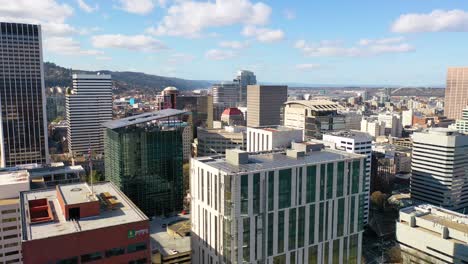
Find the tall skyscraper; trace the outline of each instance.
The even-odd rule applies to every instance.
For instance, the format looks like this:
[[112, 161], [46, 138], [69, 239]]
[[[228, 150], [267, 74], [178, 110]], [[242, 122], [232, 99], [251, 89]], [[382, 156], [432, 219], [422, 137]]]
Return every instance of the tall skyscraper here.
[[445, 92], [445, 108], [444, 113], [448, 118], [455, 119], [460, 119], [462, 116], [462, 110], [467, 107], [468, 103], [468, 67], [449, 67], [447, 74], [447, 80]]
[[90, 147], [95, 154], [101, 154], [104, 150], [104, 130], [102, 124], [107, 121], [112, 120], [112, 81], [110, 75], [99, 74], [95, 75], [87, 74], [73, 74], [73, 88], [67, 91], [66, 100], [66, 114], [68, 126], [67, 135], [69, 148], [69, 152], [74, 155], [80, 155], [87, 154]]
[[173, 109], [167, 109], [156, 112], [146, 113], [104, 123], [106, 130], [105, 153], [105, 179], [113, 182], [148, 216], [159, 216], [179, 212], [183, 209], [183, 197], [184, 193], [183, 186], [183, 135], [188, 124], [183, 119], [187, 112]]
[[415, 132], [413, 135], [413, 141], [411, 189], [411, 194], [412, 198], [452, 210], [461, 210], [468, 207], [468, 136], [446, 128], [433, 128], [423, 132]]
[[39, 25], [8, 23], [1, 22], [0, 27], [0, 99], [1, 103], [0, 154], [0, 166], [5, 167], [31, 163], [46, 163], [49, 159], [45, 101], [45, 89], [43, 69], [43, 61], [41, 37], [41, 29]]
[[335, 150], [322, 149], [315, 144], [298, 143], [284, 152], [261, 154], [252, 154], [239, 150], [227, 150], [225, 159], [207, 157], [192, 159], [191, 167], [192, 249], [193, 253], [192, 260], [193, 264], [218, 263], [330, 263], [334, 260], [342, 260], [335, 263], [361, 263], [364, 207], [365, 193], [364, 189], [365, 165], [364, 156]]
[[275, 86], [271, 85], [249, 85], [247, 89], [248, 96], [247, 97], [247, 107], [248, 111], [247, 120], [247, 126], [252, 127], [268, 126], [281, 124], [281, 114], [283, 105], [287, 100], [288, 87], [279, 85]]
[[244, 70], [239, 70], [237, 76], [234, 80], [239, 86], [239, 105], [242, 106], [246, 106], [247, 102], [247, 86], [250, 85], [256, 85], [257, 83], [256, 77], [254, 73], [250, 71]]
[[225, 108], [232, 107], [236, 107], [239, 101], [238, 89], [238, 85], [235, 83], [227, 82], [223, 82], [218, 84], [213, 84], [212, 89], [213, 100], [213, 104], [220, 105], [224, 106], [223, 107], [223, 111]]

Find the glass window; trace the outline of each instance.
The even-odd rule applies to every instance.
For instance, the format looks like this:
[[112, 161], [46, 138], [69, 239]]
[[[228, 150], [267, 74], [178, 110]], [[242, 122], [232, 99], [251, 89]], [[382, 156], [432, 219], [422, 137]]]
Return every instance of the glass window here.
[[337, 239], [333, 241], [332, 262], [334, 264], [339, 264], [340, 262], [339, 253], [340, 255], [340, 249], [339, 245], [340, 240], [338, 239]]
[[271, 256], [273, 253], [273, 238], [274, 218], [274, 213], [269, 213], [268, 216], [268, 239], [267, 243], [268, 243], [267, 247], [268, 253], [267, 251], [268, 256]]
[[315, 238], [315, 211], [316, 207], [315, 204], [311, 204], [309, 207], [309, 245], [312, 244], [314, 244]]
[[296, 205], [301, 205], [302, 203], [302, 172], [303, 170], [301, 166], [298, 171], [299, 171], [299, 174], [297, 178], [298, 183], [296, 184], [297, 188], [297, 200]]
[[145, 264], [147, 263], [147, 259], [145, 258], [141, 258], [143, 259], [133, 260], [128, 262], [128, 264]]
[[349, 225], [350, 225], [349, 229], [349, 233], [354, 233], [355, 231], [354, 225], [355, 213], [355, 200], [356, 196], [351, 196], [349, 200], [350, 200], [350, 218]]
[[278, 253], [280, 253], [284, 252], [284, 220], [285, 222], [284, 215], [284, 211], [279, 211], [278, 214]]
[[344, 233], [344, 208], [345, 200], [344, 198], [340, 198], [338, 201], [338, 211], [337, 230], [337, 236], [341, 237]]
[[253, 212], [254, 214], [258, 214], [259, 213], [260, 205], [260, 175], [261, 174], [257, 173], [253, 175]]
[[323, 262], [321, 263], [329, 263], [329, 244], [330, 243], [327, 242], [323, 243], [322, 248]]
[[324, 239], [324, 220], [325, 212], [324, 208], [325, 202], [323, 202], [319, 204], [319, 236], [319, 242], [322, 242]]
[[325, 172], [326, 166], [325, 164], [321, 164], [320, 169], [320, 201], [324, 200], [325, 198], [325, 177], [326, 173]]
[[286, 254], [282, 254], [284, 255], [275, 256], [273, 259], [273, 264], [286, 264]]
[[352, 166], [352, 193], [354, 194], [359, 192], [359, 178], [360, 166], [360, 162], [358, 159], [357, 161], [353, 161]]
[[270, 171], [269, 173], [268, 171], [268, 210], [270, 211], [274, 209], [274, 171]]
[[303, 206], [298, 209], [298, 248], [300, 248], [304, 246], [305, 232], [305, 207]]
[[333, 177], [334, 167], [334, 163], [331, 163], [327, 164], [327, 199], [331, 199], [333, 196]]
[[336, 196], [339, 197], [343, 196], [344, 180], [344, 162], [340, 161], [342, 162], [338, 162], [337, 171], [337, 192]]
[[292, 264], [295, 264], [296, 262], [296, 252], [290, 252], [290, 262], [288, 263]]
[[306, 200], [307, 203], [314, 202], [316, 197], [315, 198], [316, 192], [316, 167], [315, 165], [313, 166], [308, 166], [307, 169], [307, 173]]
[[317, 246], [310, 246], [308, 250], [308, 264], [318, 264], [318, 257], [317, 250]]
[[353, 264], [357, 263], [358, 253], [358, 234], [354, 234], [356, 235], [352, 235], [349, 240], [349, 252], [348, 263]]
[[250, 218], [244, 218], [243, 221], [243, 260], [246, 262], [250, 262]]
[[242, 175], [241, 178], [241, 214], [247, 215], [248, 213], [248, 175]]
[[292, 250], [296, 248], [296, 208], [293, 208], [289, 210], [289, 241], [288, 246], [289, 250]]
[[286, 208], [291, 206], [291, 169], [288, 169], [284, 170], [280, 170], [279, 173], [279, 209], [281, 209]]
[[111, 257], [125, 254], [125, 249], [123, 248], [112, 248], [114, 249], [106, 250], [105, 253], [105, 257], [107, 258]]
[[78, 264], [78, 257], [74, 257], [70, 258], [57, 261], [56, 264]]
[[84, 254], [86, 255], [81, 255], [81, 263], [84, 263], [93, 261], [98, 260], [102, 258], [102, 253], [100, 252], [94, 252], [96, 253]]
[[139, 251], [146, 250], [147, 246], [145, 242], [143, 242], [134, 244], [128, 246], [127, 252], [130, 253], [131, 253]]

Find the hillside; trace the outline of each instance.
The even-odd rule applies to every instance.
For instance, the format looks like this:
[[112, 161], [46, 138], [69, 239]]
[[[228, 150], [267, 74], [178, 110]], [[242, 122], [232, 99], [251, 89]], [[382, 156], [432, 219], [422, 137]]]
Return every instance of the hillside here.
[[[123, 92], [134, 89], [142, 91], [151, 91], [160, 90], [168, 86], [174, 86], [181, 90], [190, 90], [210, 87], [211, 83], [207, 81], [191, 80], [153, 75], [137, 72], [122, 72], [103, 70], [99, 73], [107, 74], [111, 74], [115, 86], [119, 91]], [[45, 82], [46, 87], [61, 86], [71, 86], [71, 69], [64, 68], [53, 63], [44, 62]], [[74, 68], [73, 73], [88, 73], [95, 74], [98, 72], [96, 71], [75, 70]]]

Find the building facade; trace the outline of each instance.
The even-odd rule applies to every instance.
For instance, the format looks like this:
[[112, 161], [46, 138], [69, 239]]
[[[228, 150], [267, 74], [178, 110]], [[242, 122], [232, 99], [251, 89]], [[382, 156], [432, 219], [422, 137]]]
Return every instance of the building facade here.
[[68, 145], [70, 154], [78, 156], [89, 153], [90, 148], [94, 154], [102, 154], [104, 151], [104, 129], [101, 124], [112, 119], [112, 80], [110, 75], [99, 74], [95, 75], [91, 74], [73, 74], [73, 87], [67, 91], [66, 100], [66, 115], [68, 127], [67, 134]]
[[376, 117], [364, 117], [361, 122], [361, 132], [365, 132], [369, 134], [374, 138], [385, 135], [385, 123], [381, 121], [378, 121]]
[[282, 126], [270, 126], [272, 127], [247, 128], [247, 152], [253, 152], [268, 151], [276, 149], [285, 149], [291, 146], [291, 142], [303, 142], [303, 134], [302, 130], [290, 128]]
[[1, 108], [0, 137], [0, 167], [7, 167], [31, 163], [47, 163], [49, 159], [46, 113], [46, 106], [44, 76], [41, 29], [39, 25], [9, 23], [0, 22], [0, 97]]
[[218, 105], [222, 105], [224, 106], [223, 111], [225, 108], [232, 107], [237, 107], [239, 100], [239, 86], [237, 83], [231, 82], [224, 82], [217, 84], [213, 84], [212, 88], [213, 104]]
[[468, 207], [468, 136], [446, 128], [433, 128], [423, 132], [414, 132], [413, 137], [412, 162], [411, 167], [412, 172], [411, 183], [411, 197], [425, 202], [452, 210], [462, 210]]
[[183, 210], [183, 132], [187, 125], [184, 121], [186, 112], [173, 109], [166, 109], [156, 112], [148, 113], [103, 123], [106, 128], [105, 157], [105, 179], [111, 181], [122, 191], [148, 216], [154, 216], [169, 215]]
[[254, 73], [250, 71], [244, 70], [240, 70], [234, 80], [234, 82], [238, 84], [239, 88], [239, 105], [242, 106], [246, 106], [247, 102], [247, 86], [250, 85], [256, 85], [257, 83], [256, 77]]
[[247, 89], [247, 110], [248, 108], [247, 123], [247, 127], [255, 127], [277, 125], [281, 125], [281, 110], [284, 104], [287, 100], [287, 96], [288, 86], [278, 86], [256, 85], [249, 85]]
[[231, 149], [236, 148], [244, 150], [246, 149], [247, 143], [246, 127], [239, 126], [233, 127], [228, 126], [220, 129], [211, 129], [197, 128], [198, 132], [197, 133], [198, 135], [196, 143], [194, 143], [196, 152], [198, 157], [214, 155], [225, 154], [226, 149]]
[[444, 115], [452, 119], [460, 119], [462, 116], [462, 110], [468, 106], [468, 67], [449, 67], [447, 73], [447, 80], [445, 92], [445, 102]]
[[468, 216], [438, 207], [427, 204], [409, 207], [400, 210], [399, 217], [396, 227], [396, 236], [399, 243], [403, 259], [403, 263], [424, 263], [445, 264], [447, 263], [460, 264], [468, 262]]
[[461, 119], [457, 119], [455, 123], [449, 126], [449, 128], [454, 129], [461, 133], [466, 134], [468, 134], [468, 108], [464, 108], [462, 112], [462, 116]]
[[192, 264], [210, 263], [330, 263], [335, 260], [344, 263], [361, 263], [363, 222], [365, 193], [364, 188], [364, 156], [340, 151], [324, 150], [308, 151], [308, 144], [301, 144], [294, 149], [290, 149], [285, 152], [253, 155], [239, 150], [228, 150], [225, 159], [207, 157], [192, 159], [191, 166], [192, 257]]

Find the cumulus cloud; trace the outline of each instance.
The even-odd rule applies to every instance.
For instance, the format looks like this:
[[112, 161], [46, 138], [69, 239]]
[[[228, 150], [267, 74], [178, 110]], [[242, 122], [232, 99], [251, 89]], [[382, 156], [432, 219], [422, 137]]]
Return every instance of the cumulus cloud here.
[[152, 0], [119, 0], [119, 4], [120, 4], [117, 8], [121, 9], [127, 12], [135, 14], [144, 15], [149, 13], [154, 9], [155, 5], [154, 1]]
[[455, 9], [450, 11], [442, 10], [435, 10], [430, 13], [411, 13], [402, 15], [392, 24], [391, 29], [393, 32], [402, 33], [432, 32], [468, 32], [468, 13], [462, 10]]
[[74, 40], [70, 37], [52, 37], [45, 40], [45, 46], [48, 51], [65, 55], [101, 55], [104, 53], [101, 51], [89, 49], [83, 49], [78, 42]]
[[237, 49], [241, 49], [246, 48], [249, 46], [249, 42], [247, 41], [242, 41], [244, 42], [238, 41], [223, 41], [219, 43], [219, 46], [224, 48]]
[[219, 27], [237, 24], [252, 25], [263, 25], [268, 22], [271, 12], [271, 8], [267, 5], [261, 2], [253, 3], [249, 0], [221, 0], [201, 2], [188, 0], [189, 1], [179, 1], [167, 9], [167, 14], [158, 25], [147, 29], [147, 32], [157, 35], [169, 35], [174, 36], [199, 37], [204, 29], [212, 27]]
[[284, 39], [284, 33], [282, 30], [278, 29], [260, 28], [253, 26], [245, 26], [242, 32], [243, 36], [253, 37], [257, 39], [258, 41], [271, 43], [272, 42], [276, 42]]
[[77, 5], [78, 3], [79, 8], [88, 13], [91, 13], [97, 10], [98, 8], [98, 7], [97, 3], [94, 7], [88, 4], [83, 0], [77, 0]]
[[143, 35], [133, 35], [111, 34], [105, 35], [97, 35], [92, 37], [91, 41], [94, 47], [99, 48], [116, 48], [132, 50], [141, 51], [158, 51], [167, 48], [162, 42], [154, 38]]
[[209, 50], [205, 53], [205, 57], [212, 60], [224, 60], [232, 58], [236, 56], [235, 52], [231, 50], [224, 50], [212, 49], [210, 50]]
[[408, 43], [404, 42], [404, 38], [383, 38], [379, 39], [362, 39], [359, 41], [357, 46], [345, 47], [342, 42], [334, 41], [324, 41], [317, 43], [308, 43], [304, 40], [300, 40], [295, 43], [294, 47], [300, 50], [304, 55], [314, 57], [328, 56], [329, 57], [349, 57], [372, 56], [388, 53], [402, 53], [414, 51], [414, 47]]
[[321, 65], [317, 64], [313, 64], [308, 63], [304, 64], [297, 64], [295, 67], [296, 69], [304, 71], [308, 70], [312, 70], [316, 69], [321, 68]]

